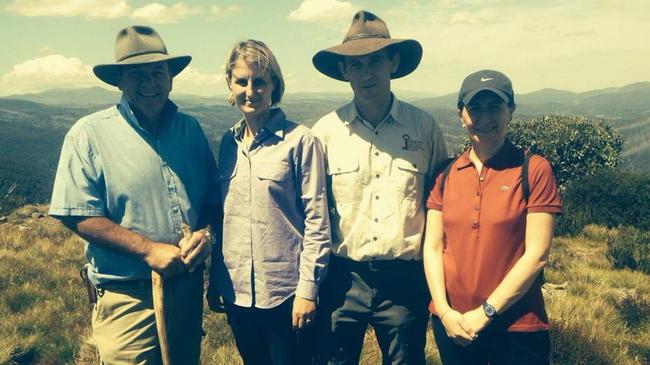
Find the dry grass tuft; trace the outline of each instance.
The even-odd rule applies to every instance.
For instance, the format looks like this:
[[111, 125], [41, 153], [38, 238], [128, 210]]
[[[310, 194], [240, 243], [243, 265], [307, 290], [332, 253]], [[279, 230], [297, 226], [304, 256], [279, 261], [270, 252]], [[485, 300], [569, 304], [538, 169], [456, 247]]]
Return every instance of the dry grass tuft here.
[[549, 267], [546, 271], [546, 281], [555, 284], [566, 283], [567, 288], [562, 295], [546, 295], [546, 304], [551, 323], [551, 335], [553, 350], [553, 364], [645, 364], [650, 362], [650, 284], [647, 275], [637, 271], [623, 270], [613, 270], [605, 255], [606, 249], [606, 239], [611, 232], [601, 227], [587, 226], [582, 236], [555, 238]]
[[[83, 255], [81, 242], [52, 218], [33, 218], [47, 211], [45, 206], [25, 206], [8, 216], [8, 222], [0, 225], [0, 319], [0, 364], [97, 364], [98, 360], [90, 333], [91, 310], [78, 274]], [[615, 232], [596, 226], [587, 226], [581, 236], [556, 238], [546, 272], [545, 298], [551, 322], [552, 364], [650, 364], [650, 279], [642, 272], [627, 270], [613, 270], [605, 255], [607, 237]], [[202, 364], [241, 364], [232, 336], [224, 315], [209, 312], [206, 308]], [[381, 363], [381, 358], [372, 329], [367, 332], [360, 364], [368, 365]], [[427, 336], [427, 364], [440, 364], [436, 348], [429, 329]]]

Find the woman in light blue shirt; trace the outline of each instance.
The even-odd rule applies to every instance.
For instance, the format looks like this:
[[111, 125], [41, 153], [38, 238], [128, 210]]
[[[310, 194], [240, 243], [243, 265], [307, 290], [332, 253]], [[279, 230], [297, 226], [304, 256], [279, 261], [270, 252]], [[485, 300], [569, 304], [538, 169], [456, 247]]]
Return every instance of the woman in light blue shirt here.
[[221, 141], [218, 163], [220, 168], [223, 205], [223, 235], [221, 246], [214, 249], [208, 298], [212, 309], [225, 309], [239, 351], [245, 364], [310, 364], [311, 351], [305, 345], [315, 313], [318, 290], [325, 274], [331, 244], [322, 149], [308, 128], [288, 120], [282, 110], [276, 106], [283, 96], [284, 82], [278, 61], [262, 41], [248, 40], [237, 43], [230, 52], [226, 65], [226, 80], [230, 91], [229, 102], [241, 110], [244, 117], [225, 133]]

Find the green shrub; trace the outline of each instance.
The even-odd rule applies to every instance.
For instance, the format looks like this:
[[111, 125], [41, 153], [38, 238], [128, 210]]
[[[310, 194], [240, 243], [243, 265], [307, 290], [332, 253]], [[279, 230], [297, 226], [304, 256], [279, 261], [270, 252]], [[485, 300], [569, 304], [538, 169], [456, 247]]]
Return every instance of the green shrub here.
[[604, 170], [599, 173], [570, 183], [562, 194], [562, 199], [564, 214], [557, 220], [557, 234], [575, 234], [580, 233], [586, 224], [597, 224], [613, 228], [623, 225], [630, 226], [650, 232], [650, 173], [637, 174], [611, 170]]
[[[551, 115], [542, 115], [526, 121], [513, 119], [508, 125], [507, 138], [516, 145], [527, 149], [532, 153], [538, 154], [546, 158], [551, 164], [558, 185], [562, 191], [568, 183], [578, 180], [586, 176], [592, 176], [605, 169], [612, 169], [620, 165], [623, 146], [623, 139], [618, 131], [612, 128], [606, 121], [579, 116]], [[457, 150], [457, 154], [469, 146], [469, 141], [466, 135], [463, 142]]]
[[628, 226], [621, 226], [618, 230], [610, 235], [607, 240], [607, 258], [612, 263], [613, 267], [618, 269], [627, 268], [634, 270], [639, 270], [650, 275], [650, 232], [641, 230]]
[[527, 121], [513, 120], [508, 127], [508, 137], [516, 145], [527, 148], [530, 152], [544, 156], [551, 163], [558, 185], [563, 189], [569, 183], [580, 179], [586, 176], [592, 176], [605, 169], [614, 169], [621, 161], [621, 152], [623, 148], [623, 140], [619, 132], [612, 128], [606, 121], [578, 116], [550, 115], [545, 115], [532, 118]]

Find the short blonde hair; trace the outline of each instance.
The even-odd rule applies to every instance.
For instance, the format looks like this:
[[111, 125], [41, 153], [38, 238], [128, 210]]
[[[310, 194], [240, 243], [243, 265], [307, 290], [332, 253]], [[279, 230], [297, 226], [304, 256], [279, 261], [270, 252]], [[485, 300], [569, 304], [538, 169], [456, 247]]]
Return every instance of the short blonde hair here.
[[[285, 87], [284, 81], [280, 66], [272, 52], [264, 42], [251, 39], [239, 42], [235, 44], [230, 52], [225, 64], [226, 82], [229, 89], [232, 77], [232, 71], [237, 60], [241, 59], [250, 64], [256, 64], [260, 70], [269, 72], [274, 85], [274, 88], [271, 99], [271, 105], [276, 105], [281, 102]], [[234, 97], [231, 92], [228, 97], [228, 101], [231, 105], [235, 105]]]

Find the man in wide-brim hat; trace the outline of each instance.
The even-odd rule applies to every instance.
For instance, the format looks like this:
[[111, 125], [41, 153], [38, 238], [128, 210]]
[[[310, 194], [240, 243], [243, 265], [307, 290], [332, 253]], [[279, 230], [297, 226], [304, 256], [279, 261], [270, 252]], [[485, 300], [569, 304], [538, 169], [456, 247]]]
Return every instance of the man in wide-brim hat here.
[[319, 321], [324, 339], [320, 351], [321, 361], [332, 364], [357, 363], [368, 323], [374, 327], [385, 364], [425, 364], [424, 353], [428, 297], [420, 250], [425, 218], [425, 187], [431, 179], [437, 162], [447, 157], [447, 149], [440, 129], [429, 114], [398, 99], [391, 91], [391, 80], [408, 75], [416, 69], [422, 56], [422, 48], [416, 40], [392, 39], [384, 22], [378, 16], [366, 11], [356, 13], [342, 44], [318, 52], [313, 58], [313, 64], [322, 73], [337, 80], [349, 82], [354, 94], [352, 101], [320, 119], [313, 128], [314, 134], [320, 139], [325, 151], [333, 231], [333, 254], [328, 275], [320, 291]]
[[[158, 32], [147, 26], [130, 26], [118, 32], [115, 48], [115, 63], [95, 66], [94, 71], [97, 78], [122, 90], [121, 102], [114, 106], [82, 118], [67, 132], [62, 149], [49, 212], [84, 239], [87, 263], [82, 270], [91, 301], [95, 303], [92, 322], [94, 340], [103, 363], [160, 364], [161, 354], [152, 298], [152, 270], [164, 278], [167, 296], [173, 299], [166, 315], [166, 342], [169, 346], [169, 360], [175, 364], [198, 364], [200, 353], [204, 261], [210, 255], [211, 239], [205, 228], [217, 216], [218, 188], [216, 165], [205, 136], [195, 119], [178, 111], [176, 105], [168, 99], [174, 77], [190, 63], [191, 56], [170, 56]], [[183, 238], [182, 224], [188, 224], [195, 233], [188, 238]]]

